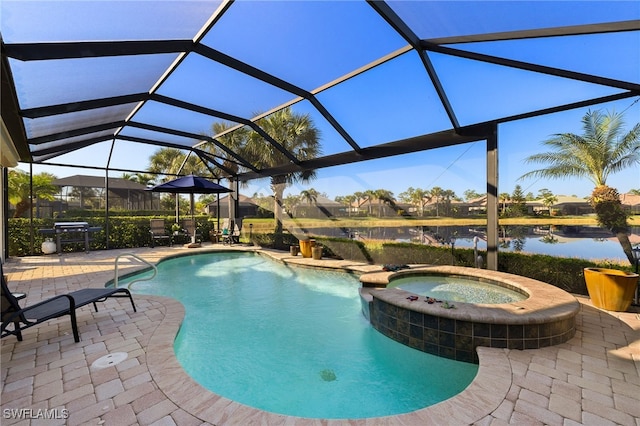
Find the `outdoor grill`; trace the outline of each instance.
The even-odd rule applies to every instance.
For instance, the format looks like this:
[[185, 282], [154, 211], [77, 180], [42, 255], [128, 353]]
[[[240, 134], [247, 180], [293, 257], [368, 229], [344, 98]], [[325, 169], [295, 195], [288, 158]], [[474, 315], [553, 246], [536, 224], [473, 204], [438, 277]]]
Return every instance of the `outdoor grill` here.
[[84, 242], [86, 252], [90, 252], [89, 240], [90, 242], [90, 233], [100, 231], [102, 227], [92, 227], [86, 222], [55, 222], [53, 228], [54, 229], [41, 229], [39, 233], [46, 234], [55, 234], [56, 240], [56, 250], [59, 255], [62, 251], [62, 244]]

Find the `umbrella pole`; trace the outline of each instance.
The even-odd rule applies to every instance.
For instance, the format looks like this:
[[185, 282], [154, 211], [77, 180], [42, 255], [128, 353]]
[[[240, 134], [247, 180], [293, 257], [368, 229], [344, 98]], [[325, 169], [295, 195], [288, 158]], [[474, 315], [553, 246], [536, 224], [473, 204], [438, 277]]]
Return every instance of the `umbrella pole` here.
[[190, 193], [190, 203], [191, 217], [193, 225], [193, 229], [192, 242], [194, 245], [196, 242], [196, 234], [195, 229], [196, 231], [196, 226], [194, 216], [194, 193]]
[[175, 195], [175, 206], [176, 204], [175, 213], [175, 218], [176, 216], [175, 223], [178, 224], [179, 224], [179, 195], [177, 192]]

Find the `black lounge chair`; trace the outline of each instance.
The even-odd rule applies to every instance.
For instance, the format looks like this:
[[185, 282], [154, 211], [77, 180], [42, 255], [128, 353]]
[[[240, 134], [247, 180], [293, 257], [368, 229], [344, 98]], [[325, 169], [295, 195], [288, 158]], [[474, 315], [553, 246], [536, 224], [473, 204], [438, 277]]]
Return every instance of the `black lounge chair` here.
[[[22, 308], [14, 294], [9, 291], [5, 277], [2, 271], [2, 267], [0, 263], [0, 276], [2, 283], [1, 306], [2, 310], [1, 315], [2, 322], [0, 339], [10, 335], [15, 335], [19, 341], [23, 341], [21, 331], [46, 321], [66, 315], [70, 316], [75, 343], [80, 341], [76, 318], [76, 309], [92, 303], [97, 313], [97, 302], [102, 302], [111, 297], [128, 297], [135, 313], [136, 308], [129, 290], [124, 288], [88, 288], [53, 297], [47, 300]], [[14, 324], [12, 329], [8, 328], [10, 324]]]

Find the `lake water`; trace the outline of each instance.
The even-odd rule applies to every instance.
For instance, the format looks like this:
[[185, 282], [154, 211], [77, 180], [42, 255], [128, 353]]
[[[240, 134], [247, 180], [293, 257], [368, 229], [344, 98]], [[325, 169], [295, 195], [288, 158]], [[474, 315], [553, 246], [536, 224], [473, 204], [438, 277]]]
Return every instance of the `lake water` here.
[[[500, 251], [528, 253], [593, 260], [606, 260], [618, 262], [628, 262], [620, 244], [616, 237], [602, 228], [582, 226], [500, 226]], [[455, 247], [464, 248], [473, 248], [475, 235], [479, 237], [478, 246], [479, 251], [486, 251], [487, 244], [485, 240], [486, 228], [478, 227], [446, 226], [430, 227], [380, 227], [340, 229], [332, 228], [314, 229], [313, 233], [330, 236], [348, 237], [365, 241], [369, 239], [419, 243], [450, 246], [451, 237], [455, 237]], [[640, 227], [631, 227], [631, 242], [640, 241]]]

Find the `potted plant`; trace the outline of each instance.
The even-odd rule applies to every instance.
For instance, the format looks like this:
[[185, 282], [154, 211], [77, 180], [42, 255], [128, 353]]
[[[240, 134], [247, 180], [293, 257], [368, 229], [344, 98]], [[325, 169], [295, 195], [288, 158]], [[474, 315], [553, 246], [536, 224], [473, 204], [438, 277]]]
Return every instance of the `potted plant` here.
[[[588, 292], [594, 306], [611, 311], [626, 311], [632, 302], [639, 274], [629, 274], [620, 270], [601, 268], [585, 268], [584, 274]], [[627, 213], [623, 209], [618, 191], [605, 185], [599, 185], [593, 191], [590, 201], [594, 208], [599, 224], [617, 235], [622, 247], [629, 259], [633, 263], [632, 247], [628, 237]]]
[[301, 253], [303, 258], [308, 258], [312, 257], [312, 248], [315, 244], [315, 240], [306, 238], [307, 239], [303, 239], [299, 240], [300, 253]]
[[175, 224], [172, 224], [171, 228], [174, 235], [178, 235], [181, 230], [181, 228], [179, 224], [177, 223], [173, 223]]
[[312, 254], [312, 258], [315, 260], [320, 260], [322, 257], [323, 246], [317, 244], [313, 246], [312, 246], [311, 250]]
[[623, 271], [615, 269], [599, 268], [585, 268], [584, 271], [585, 280], [588, 292], [594, 306], [605, 310], [623, 312], [629, 308], [633, 299], [639, 275], [634, 273], [627, 273]]

